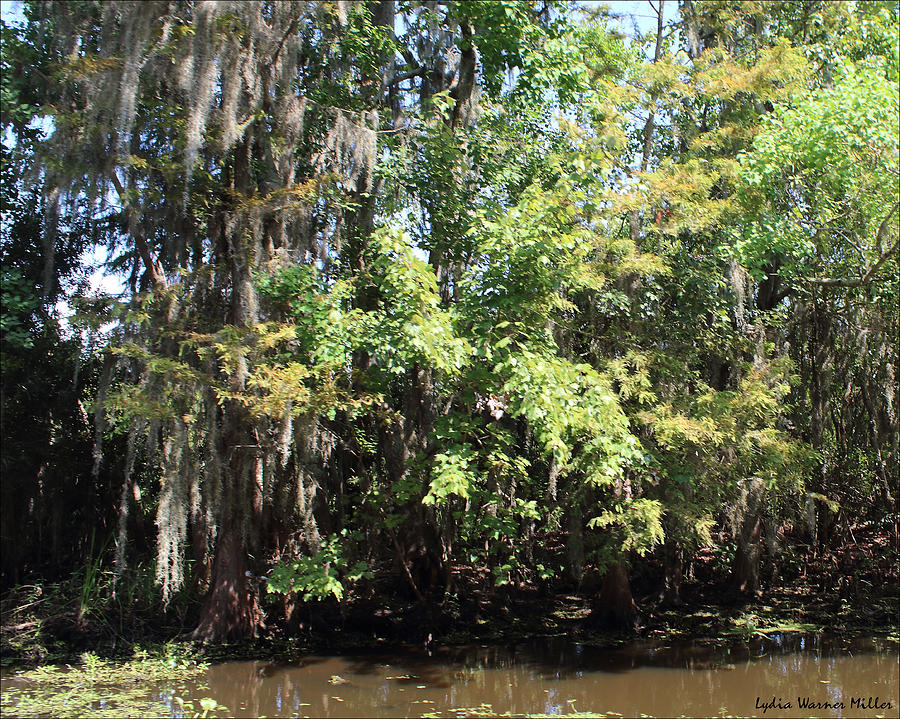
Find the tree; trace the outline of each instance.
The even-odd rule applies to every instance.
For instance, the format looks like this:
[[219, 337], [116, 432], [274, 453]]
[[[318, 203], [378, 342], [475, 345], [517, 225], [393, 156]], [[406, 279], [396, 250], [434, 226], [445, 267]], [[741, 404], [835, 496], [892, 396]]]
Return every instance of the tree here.
[[[4, 37], [4, 63], [37, 66], [41, 82], [3, 78], [4, 121], [22, 145], [5, 151], [4, 170], [25, 157], [41, 193], [4, 176], [12, 220], [4, 223], [4, 356], [21, 376], [36, 338], [57, 339], [50, 308], [87, 247], [104, 247], [124, 297], [73, 297], [78, 328], [113, 324], [87, 362], [97, 398], [77, 440], [94, 437], [89, 501], [117, 521], [116, 573], [134, 556], [130, 515], [141, 490], [156, 511], [156, 575], [164, 603], [196, 591], [205, 595], [194, 636], [211, 642], [257, 635], [263, 624], [262, 586], [291, 614], [297, 599], [343, 598], [346, 587], [381, 562], [423, 606], [456, 590], [455, 566], [484, 565], [497, 588], [533, 581], [598, 582], [595, 616], [627, 628], [637, 617], [630, 579], [661, 559], [660, 596], [677, 603], [685, 561], [718, 534], [735, 545], [734, 585], [745, 594], [759, 590], [763, 534], [774, 557], [777, 524], [800, 521], [812, 507], [856, 506], [878, 486], [877, 515], [896, 494], [896, 307], [896, 12], [889, 4], [684, 2], [670, 24], [660, 1], [655, 28], [628, 44], [609, 24], [606, 10], [547, 1], [183, 2], [28, 3], [26, 27]], [[30, 476], [19, 495], [59, 509]], [[24, 396], [4, 385], [4, 411], [20, 417]], [[855, 409], [842, 407], [840, 376], [848, 378]]]
[[[90, 357], [85, 339], [67, 328], [60, 306], [86, 285], [82, 254], [92, 241], [91, 229], [77, 219], [57, 234], [42, 221], [42, 205], [50, 215], [56, 205], [42, 203], [43, 175], [37, 157], [45, 133], [38, 122], [45, 99], [40, 78], [50, 72], [48, 60], [36, 49], [44, 37], [39, 29], [2, 23], [2, 120], [0, 130], [5, 140], [0, 147], [0, 265], [2, 269], [2, 313], [0, 317], [2, 386], [2, 529], [3, 545], [0, 572], [5, 587], [38, 575], [64, 577], [87, 548], [97, 517], [108, 520], [103, 477], [93, 476], [91, 452], [93, 433], [87, 407], [96, 384], [99, 367]], [[24, 65], [33, 71], [21, 72]]]
[[[494, 5], [402, 4], [408, 33], [395, 37], [395, 3], [159, 4], [112, 3], [100, 5], [37, 4], [34, 21], [50, 28], [50, 52], [61, 67], [51, 96], [55, 110], [52, 150], [44, 159], [51, 185], [84, 198], [88, 218], [111, 208], [118, 222], [107, 235], [136, 295], [134, 302], [118, 311], [122, 329], [114, 349], [121, 375], [105, 393], [111, 422], [128, 433], [130, 447], [146, 432], [152, 440], [147, 462], [159, 464], [160, 478], [157, 573], [165, 600], [182, 585], [184, 548], [189, 532], [210, 551], [209, 592], [195, 636], [213, 640], [255, 634], [262, 617], [248, 578], [247, 555], [257, 555], [279, 528], [293, 522], [290, 497], [297, 498], [310, 550], [320, 541], [315, 518], [323, 509], [313, 487], [324, 478], [304, 477], [309, 461], [330, 462], [327, 417], [348, 409], [335, 393], [348, 382], [361, 402], [365, 387], [328, 359], [321, 368], [284, 360], [299, 332], [258, 291], [256, 276], [282, 262], [306, 266], [331, 293], [346, 281], [357, 288], [350, 310], [371, 314], [379, 292], [395, 292], [375, 326], [401, 321], [397, 346], [416, 325], [402, 324], [421, 296], [414, 294], [410, 311], [392, 306], [407, 289], [390, 285], [407, 278], [377, 275], [385, 263], [410, 250], [371, 243], [382, 179], [376, 172], [379, 133], [400, 134], [412, 100], [426, 114], [445, 106], [448, 133], [470, 127], [476, 105], [475, 42], [484, 44], [488, 72], [497, 73], [508, 58], [533, 51], [548, 18], [526, 3], [503, 15], [500, 32], [517, 26], [524, 49], [518, 50], [486, 24], [497, 14]], [[407, 366], [407, 410], [401, 423], [380, 439], [397, 484], [430, 428], [430, 372]], [[438, 237], [452, 231], [446, 220], [435, 221], [447, 208], [431, 207], [431, 267], [443, 287], [452, 282]], [[352, 367], [368, 372], [373, 350], [356, 339]], [[417, 94], [399, 90], [403, 83], [417, 80]], [[455, 68], [444, 54], [458, 44]], [[132, 480], [128, 461], [122, 497]], [[312, 436], [295, 438], [301, 425]], [[428, 529], [418, 518], [417, 537]], [[400, 438], [399, 456], [389, 447]]]

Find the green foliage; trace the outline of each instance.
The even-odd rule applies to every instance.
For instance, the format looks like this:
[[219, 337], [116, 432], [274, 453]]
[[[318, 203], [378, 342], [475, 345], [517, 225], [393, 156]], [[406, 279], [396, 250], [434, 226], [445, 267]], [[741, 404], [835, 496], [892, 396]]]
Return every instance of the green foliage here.
[[365, 562], [358, 562], [349, 568], [343, 556], [341, 546], [341, 535], [331, 535], [323, 544], [322, 548], [312, 556], [302, 557], [296, 561], [277, 565], [270, 570], [266, 580], [266, 592], [284, 594], [301, 593], [303, 601], [315, 600], [320, 601], [330, 596], [338, 600], [343, 598], [346, 584], [351, 584], [363, 578], [371, 578], [372, 574], [368, 569]]
[[745, 183], [744, 204], [749, 212], [758, 214], [758, 222], [747, 224], [735, 247], [742, 262], [757, 272], [774, 254], [785, 259], [787, 276], [805, 279], [817, 274], [850, 279], [859, 265], [874, 264], [887, 246], [878, 231], [896, 197], [900, 100], [896, 84], [873, 75], [852, 73], [838, 80], [833, 87], [819, 90], [791, 106], [781, 106], [766, 120], [750, 151], [742, 159], [741, 179]]
[[451, 494], [464, 499], [469, 499], [469, 488], [478, 480], [470, 468], [470, 461], [474, 454], [471, 447], [464, 445], [452, 445], [447, 451], [436, 454], [433, 460], [432, 473], [432, 478], [428, 492], [422, 501], [425, 505], [436, 504], [443, 504]]
[[173, 700], [185, 717], [192, 717], [192, 719], [206, 719], [212, 712], [225, 712], [229, 711], [227, 707], [218, 703], [215, 699], [208, 697], [201, 698], [198, 702], [199, 708], [195, 709], [193, 701], [184, 701], [181, 697], [175, 696]]
[[855, 3], [849, 9], [825, 7], [817, 10], [809, 19], [812, 26], [812, 41], [803, 47], [803, 52], [816, 64], [830, 70], [838, 76], [879, 74], [893, 83], [897, 83], [900, 66], [900, 21], [894, 4], [880, 0]]
[[[0, 310], [0, 328], [3, 343], [16, 348], [26, 349], [33, 347], [33, 340], [29, 332], [30, 316], [38, 305], [38, 301], [22, 274], [13, 270], [5, 270], [1, 282], [0, 289], [2, 301], [2, 310]], [[5, 361], [10, 355], [4, 350], [3, 355]]]
[[458, 372], [470, 351], [467, 341], [457, 335], [453, 313], [441, 307], [436, 278], [432, 268], [416, 256], [409, 237], [394, 227], [376, 231], [368, 245], [369, 257], [366, 275], [362, 279], [363, 287], [373, 291], [379, 307], [360, 316], [358, 328], [361, 345], [373, 354], [378, 367], [391, 374], [401, 374], [416, 363], [452, 374]]
[[[597, 372], [587, 365], [575, 365], [558, 358], [542, 357], [532, 352], [524, 351], [510, 356], [496, 366], [496, 372], [507, 379], [502, 388], [512, 396], [511, 412], [528, 420], [534, 428], [535, 434], [547, 453], [565, 471], [572, 465], [584, 473], [586, 481], [597, 486], [610, 485], [638, 455], [636, 442], [629, 432], [627, 422], [610, 387]], [[582, 446], [581, 452], [573, 458], [572, 446]]]
[[[39, 31], [32, 25], [22, 28], [0, 20], [0, 43], [4, 49], [0, 57], [0, 106], [2, 113], [0, 128], [5, 134], [7, 127], [12, 126], [20, 133], [27, 132], [26, 128], [38, 113], [38, 106], [41, 100], [42, 90], [38, 77], [47, 73], [49, 64], [45, 55], [41, 53], [38, 44]], [[25, 68], [29, 68], [32, 72], [24, 72]]]
[[651, 429], [657, 446], [668, 455], [663, 464], [671, 468], [674, 457], [682, 456], [685, 469], [693, 465], [693, 472], [713, 474], [727, 480], [727, 487], [743, 477], [758, 476], [766, 479], [770, 486], [797, 487], [811, 455], [806, 447], [775, 427], [779, 416], [785, 409], [783, 402], [790, 389], [780, 366], [772, 364], [750, 369], [737, 391], [709, 391], [695, 396], [687, 407], [678, 408], [670, 404], [662, 404], [649, 411], [642, 411], [637, 417]]
[[594, 529], [612, 528], [621, 538], [621, 545], [615, 549], [623, 553], [633, 552], [642, 557], [663, 541], [664, 533], [662, 522], [663, 507], [660, 501], [641, 498], [615, 504], [613, 509], [605, 511], [598, 516], [588, 521], [588, 526]]
[[[196, 14], [179, 5], [161, 23], [134, 4], [27, 4], [24, 28], [3, 27], [2, 117], [2, 306], [4, 455], [3, 507], [29, 507], [27, 516], [11, 518], [30, 540], [52, 535], [69, 559], [19, 553], [4, 525], [4, 575], [77, 561], [83, 612], [105, 591], [102, 558], [88, 538], [99, 511], [134, 555], [127, 533], [155, 508], [163, 597], [182, 581], [186, 543], [211, 567], [223, 532], [240, 527], [240, 550], [271, 593], [340, 600], [368, 568], [345, 557], [351, 537], [367, 537], [366, 561], [399, 558], [418, 597], [450, 585], [457, 564], [483, 565], [496, 586], [551, 578], [563, 563], [627, 567], [661, 547], [694, 550], [727, 531], [749, 481], [763, 485], [769, 518], [799, 526], [801, 497], [874, 514], [889, 507], [897, 452], [897, 315], [898, 15], [891, 3], [692, 3], [692, 16], [665, 21], [662, 34], [627, 38], [610, 28], [608, 10], [563, 2], [448, 0], [432, 3], [211, 4]], [[125, 285], [122, 298], [87, 295], [88, 256], [102, 257]], [[56, 518], [71, 501], [79, 528], [72, 543]], [[257, 585], [239, 576], [241, 601], [256, 601]], [[273, 546], [270, 531], [249, 531], [262, 521], [290, 538]], [[79, 309], [65, 324], [56, 305], [61, 298]], [[228, 614], [203, 604], [210, 626]]]

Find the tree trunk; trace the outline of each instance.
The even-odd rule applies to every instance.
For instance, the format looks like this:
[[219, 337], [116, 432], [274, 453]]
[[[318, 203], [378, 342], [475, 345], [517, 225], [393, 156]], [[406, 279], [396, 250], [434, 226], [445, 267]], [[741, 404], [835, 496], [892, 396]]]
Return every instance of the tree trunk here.
[[203, 604], [200, 621], [192, 635], [193, 639], [211, 643], [255, 638], [262, 623], [262, 613], [256, 593], [252, 590], [247, 572], [246, 556], [240, 531], [234, 527], [221, 532], [216, 546], [210, 591]]
[[759, 589], [759, 570], [760, 548], [759, 544], [761, 524], [760, 518], [756, 517], [744, 524], [748, 531], [742, 530], [738, 537], [736, 554], [733, 569], [733, 584], [739, 593], [749, 595], [756, 594]]
[[[218, 532], [208, 594], [204, 602], [199, 623], [192, 637], [208, 642], [218, 642], [256, 637], [263, 623], [257, 593], [250, 583], [247, 561], [248, 554], [255, 554], [262, 530], [262, 488], [259, 484], [259, 438], [254, 422], [241, 402], [229, 401], [223, 405], [223, 441], [219, 451], [228, 460], [222, 472], [223, 494], [217, 510]], [[255, 265], [266, 261], [259, 233], [245, 233], [239, 223], [222, 222], [232, 283], [230, 319], [237, 327], [248, 328], [259, 322], [259, 304], [252, 276]], [[249, 181], [254, 149], [249, 139], [237, 144], [234, 154], [234, 173], [231, 184], [236, 191], [246, 195], [252, 190]], [[240, 357], [235, 371], [229, 379], [230, 388], [236, 392], [244, 392], [248, 369], [245, 357]]]
[[584, 567], [585, 563], [583, 529], [583, 509], [580, 499], [575, 495], [568, 509], [566, 515], [568, 532], [567, 536], [566, 549], [570, 575], [580, 590], [584, 574]]
[[764, 492], [764, 482], [758, 478], [744, 480], [738, 507], [739, 521], [735, 534], [737, 544], [732, 576], [733, 584], [738, 593], [749, 595], [756, 594], [759, 589], [760, 541], [762, 526], [760, 513]]
[[637, 621], [637, 607], [632, 595], [628, 574], [625, 564], [620, 561], [611, 565], [604, 576], [593, 614], [600, 624], [619, 629], [634, 629]]
[[227, 431], [220, 452], [229, 459], [222, 472], [223, 492], [218, 509], [218, 529], [209, 592], [204, 602], [198, 627], [193, 634], [194, 638], [209, 642], [218, 642], [256, 637], [263, 624], [257, 591], [250, 581], [247, 559], [248, 555], [257, 555], [262, 532], [262, 488], [259, 484], [259, 451], [251, 418], [239, 403], [229, 402], [224, 406]]
[[[641, 160], [639, 168], [641, 173], [647, 172], [655, 125], [655, 107], [657, 100], [657, 94], [652, 92], [650, 102], [648, 116], [643, 129], [643, 146]], [[664, 21], [664, 0], [659, 0], [657, 11], [657, 35], [653, 63], [658, 62], [661, 57]], [[641, 225], [639, 211], [635, 209], [629, 213], [629, 232], [631, 241], [639, 247]]]
[[664, 546], [664, 587], [662, 597], [664, 603], [677, 606], [681, 604], [680, 590], [683, 576], [683, 550], [679, 541], [667, 540]]
[[[407, 373], [409, 384], [403, 390], [402, 413], [398, 422], [389, 428], [380, 428], [379, 435], [387, 473], [393, 486], [401, 486], [408, 481], [409, 464], [420, 454], [428, 451], [428, 440], [433, 428], [435, 414], [431, 371], [414, 365]], [[410, 583], [413, 594], [422, 602], [431, 589], [447, 587], [451, 582], [448, 563], [444, 561], [440, 531], [434, 517], [420, 500], [429, 489], [426, 480], [420, 488], [421, 495], [412, 497], [404, 509], [406, 515], [397, 535], [398, 559]]]

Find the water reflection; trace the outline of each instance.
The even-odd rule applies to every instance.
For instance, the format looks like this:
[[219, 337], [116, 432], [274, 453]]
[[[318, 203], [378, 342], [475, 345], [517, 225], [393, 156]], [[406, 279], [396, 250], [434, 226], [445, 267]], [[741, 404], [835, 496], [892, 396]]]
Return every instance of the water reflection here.
[[[188, 687], [188, 699], [213, 696], [236, 716], [383, 717], [417, 717], [428, 712], [490, 704], [495, 712], [564, 714], [573, 711], [614, 712], [631, 717], [643, 713], [658, 716], [709, 716], [724, 713], [773, 717], [810, 716], [898, 716], [898, 656], [874, 639], [846, 645], [838, 638], [783, 635], [728, 645], [702, 642], [662, 645], [644, 641], [609, 651], [553, 639], [510, 647], [474, 646], [366, 654], [341, 657], [310, 657], [296, 664], [280, 665], [264, 662], [229, 662], [210, 668], [205, 687]], [[891, 706], [880, 711], [851, 707], [852, 697], [872, 698]], [[845, 709], [804, 709], [798, 706], [798, 696], [820, 703], [845, 704]], [[760, 708], [766, 702], [791, 708]]]

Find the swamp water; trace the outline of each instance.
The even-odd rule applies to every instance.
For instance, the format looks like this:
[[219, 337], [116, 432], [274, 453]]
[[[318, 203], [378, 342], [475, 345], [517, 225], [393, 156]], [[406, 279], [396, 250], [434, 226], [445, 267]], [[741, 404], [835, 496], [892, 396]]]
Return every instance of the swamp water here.
[[[442, 716], [465, 716], [464, 708], [483, 707], [498, 714], [560, 714], [590, 712], [630, 717], [649, 716], [871, 717], [900, 715], [900, 668], [896, 646], [877, 639], [842, 640], [820, 636], [777, 635], [724, 645], [711, 642], [672, 644], [637, 642], [615, 649], [598, 649], [561, 639], [516, 644], [509, 647], [481, 646], [394, 650], [336, 657], [310, 656], [291, 664], [233, 660], [212, 666], [202, 682], [155, 687], [152, 692], [172, 708], [172, 716], [181, 716], [174, 695], [197, 705], [201, 697], [212, 697], [230, 710], [222, 716], [258, 717], [418, 717], [431, 713]], [[17, 679], [4, 679], [4, 689], [20, 683]]]

